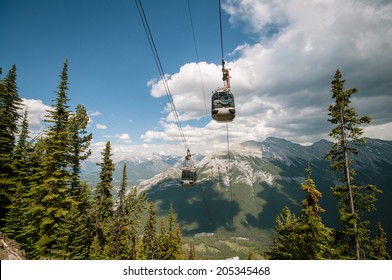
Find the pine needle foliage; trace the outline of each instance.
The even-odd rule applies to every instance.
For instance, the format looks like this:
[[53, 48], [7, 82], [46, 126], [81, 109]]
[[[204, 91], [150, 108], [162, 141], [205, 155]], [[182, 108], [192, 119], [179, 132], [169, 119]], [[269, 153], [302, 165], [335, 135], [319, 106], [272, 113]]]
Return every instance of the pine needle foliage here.
[[330, 119], [328, 121], [335, 125], [329, 136], [336, 140], [333, 144], [331, 150], [326, 154], [326, 158], [331, 162], [330, 167], [331, 171], [341, 174], [341, 179], [342, 185], [338, 185], [333, 188], [333, 194], [338, 201], [342, 229], [337, 232], [336, 237], [336, 243], [340, 258], [357, 259], [367, 258], [370, 249], [370, 237], [369, 222], [365, 218], [365, 213], [375, 210], [374, 204], [376, 200], [376, 194], [381, 193], [375, 185], [356, 186], [354, 182], [355, 170], [351, 167], [354, 160], [354, 156], [359, 153], [358, 145], [365, 145], [365, 138], [361, 137], [363, 133], [362, 125], [370, 123], [371, 120], [369, 116], [365, 116], [359, 117], [354, 107], [350, 107], [352, 95], [358, 92], [357, 88], [344, 89], [345, 82], [340, 71], [336, 70], [334, 77], [331, 83], [332, 98], [335, 102], [328, 108]]
[[159, 258], [158, 251], [158, 246], [157, 223], [157, 211], [153, 202], [150, 202], [147, 212], [147, 219], [144, 226], [143, 236], [138, 253], [138, 259], [147, 260], [155, 260]]
[[322, 193], [316, 189], [315, 183], [311, 177], [311, 171], [310, 166], [306, 169], [307, 177], [301, 185], [302, 190], [306, 192], [306, 197], [302, 201], [302, 212], [300, 217], [295, 216], [286, 206], [276, 220], [276, 235], [273, 239], [273, 246], [270, 252], [267, 253], [270, 259], [278, 260], [279, 259], [292, 259], [315, 260], [328, 259], [332, 257], [333, 253], [332, 245], [333, 241], [333, 231], [324, 225], [320, 214], [325, 211], [319, 204], [319, 199]]

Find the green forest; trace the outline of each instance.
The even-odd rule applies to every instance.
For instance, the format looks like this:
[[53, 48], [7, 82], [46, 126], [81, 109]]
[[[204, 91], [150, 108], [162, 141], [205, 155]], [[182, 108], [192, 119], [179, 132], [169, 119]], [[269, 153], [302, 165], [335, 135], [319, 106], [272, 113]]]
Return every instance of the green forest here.
[[[146, 193], [138, 193], [136, 188], [129, 188], [125, 163], [122, 172], [121, 187], [115, 199], [113, 195], [113, 182], [114, 164], [112, 158], [111, 143], [107, 142], [101, 154], [99, 182], [93, 187], [80, 179], [81, 165], [91, 154], [90, 145], [93, 136], [87, 129], [89, 119], [87, 110], [82, 104], [70, 109], [68, 94], [68, 61], [65, 60], [53, 101], [45, 117], [45, 130], [33, 139], [30, 135], [28, 124], [28, 110], [23, 111], [22, 100], [18, 93], [16, 65], [3, 74], [0, 67], [0, 231], [8, 238], [16, 241], [25, 253], [27, 259], [96, 260], [158, 260], [199, 259], [192, 240], [185, 240], [177, 223], [175, 209], [171, 204], [166, 218], [158, 218], [156, 206], [148, 200]], [[312, 178], [312, 169], [310, 165], [304, 171], [307, 175], [300, 187], [304, 192], [300, 215], [296, 215], [286, 206], [276, 219], [275, 234], [270, 248], [257, 257], [250, 253], [248, 258], [313, 260], [328, 259], [391, 259], [386, 249], [387, 237], [381, 222], [373, 226], [367, 218], [369, 212], [376, 211], [375, 202], [382, 193], [375, 185], [355, 185], [354, 155], [359, 152], [358, 145], [366, 145], [361, 126], [370, 123], [370, 116], [358, 116], [355, 109], [350, 106], [352, 95], [358, 92], [355, 88], [345, 89], [342, 74], [337, 69], [331, 82], [332, 105], [328, 107], [329, 122], [334, 126], [329, 136], [335, 140], [331, 150], [324, 156], [330, 161], [330, 171], [338, 175], [340, 182], [332, 189], [340, 214], [340, 229], [327, 228], [322, 220], [323, 208], [318, 201], [322, 195]], [[377, 234], [372, 237], [371, 230], [376, 226]]]

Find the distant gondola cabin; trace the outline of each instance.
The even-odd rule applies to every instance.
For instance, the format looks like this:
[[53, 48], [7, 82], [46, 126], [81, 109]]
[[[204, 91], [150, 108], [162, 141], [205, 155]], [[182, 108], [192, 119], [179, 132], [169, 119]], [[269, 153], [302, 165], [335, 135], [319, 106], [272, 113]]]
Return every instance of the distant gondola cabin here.
[[181, 185], [184, 187], [189, 187], [193, 186], [196, 182], [197, 178], [195, 169], [194, 169], [187, 168], [182, 170], [181, 179]]
[[213, 93], [212, 98], [212, 109], [211, 111], [212, 117], [215, 121], [220, 122], [232, 122], [235, 117], [236, 110], [235, 109], [234, 96], [230, 91], [229, 89], [225, 88], [220, 88], [222, 89], [218, 89]]

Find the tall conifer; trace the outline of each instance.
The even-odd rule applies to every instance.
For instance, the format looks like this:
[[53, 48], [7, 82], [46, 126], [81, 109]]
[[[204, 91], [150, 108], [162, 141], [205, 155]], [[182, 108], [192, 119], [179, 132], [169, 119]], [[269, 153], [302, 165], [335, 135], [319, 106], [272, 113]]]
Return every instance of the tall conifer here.
[[128, 185], [126, 169], [126, 165], [124, 162], [122, 173], [121, 187], [120, 187], [118, 199], [118, 204], [114, 214], [114, 218], [111, 231], [110, 240], [108, 245], [109, 249], [109, 254], [111, 259], [118, 259], [124, 260], [131, 259], [131, 252], [130, 229], [130, 225], [129, 218], [127, 214], [125, 202], [125, 196], [127, 185]]
[[[102, 155], [102, 163], [97, 164], [101, 166], [100, 177], [100, 181], [97, 185], [92, 203], [91, 217], [92, 221], [93, 233], [94, 238], [98, 243], [93, 247], [102, 250], [106, 248], [109, 240], [110, 224], [113, 217], [113, 200], [111, 192], [112, 188], [112, 182], [113, 178], [114, 166], [113, 162], [111, 158], [111, 145], [109, 141], [105, 145], [105, 150], [101, 153]], [[95, 252], [94, 255], [100, 256], [99, 252]]]
[[64, 223], [73, 200], [68, 194], [71, 181], [70, 166], [70, 141], [69, 120], [70, 114], [68, 102], [68, 62], [67, 59], [64, 63], [62, 71], [60, 75], [60, 81], [54, 102], [53, 109], [48, 110], [45, 121], [49, 123], [45, 140], [45, 146], [46, 150], [43, 165], [44, 165], [45, 177], [44, 182], [45, 196], [42, 200], [42, 205], [46, 209], [40, 224], [40, 239], [37, 243], [40, 254], [45, 258], [64, 258], [65, 253], [64, 244], [67, 233], [62, 231], [61, 225]]
[[22, 101], [19, 96], [16, 81], [16, 66], [13, 65], [3, 80], [0, 72], [0, 227], [4, 226], [3, 220], [7, 212], [7, 208], [10, 204], [10, 197], [13, 195], [14, 189], [13, 181], [11, 177], [12, 172], [11, 163], [13, 159], [13, 155], [15, 146], [15, 140], [18, 130], [19, 121], [22, 117], [18, 112], [21, 108]]
[[371, 123], [368, 116], [359, 117], [354, 108], [350, 107], [351, 99], [352, 95], [357, 93], [357, 89], [353, 88], [346, 90], [344, 87], [345, 80], [343, 80], [340, 71], [337, 70], [331, 83], [332, 99], [336, 102], [328, 108], [330, 117], [329, 122], [336, 125], [329, 135], [336, 140], [331, 149], [326, 155], [326, 158], [332, 162], [330, 166], [330, 170], [342, 174], [341, 182], [344, 184], [333, 187], [333, 193], [339, 202], [342, 230], [338, 232], [337, 239], [338, 248], [340, 252], [340, 257], [357, 259], [366, 258], [366, 256], [370, 242], [369, 222], [364, 219], [365, 213], [374, 210], [375, 196], [380, 192], [374, 185], [358, 186], [354, 184], [355, 171], [352, 167], [353, 159], [353, 155], [357, 154], [360, 150], [355, 146], [365, 144], [365, 139], [361, 137], [363, 130], [360, 125]]
[[321, 192], [316, 189], [315, 183], [311, 177], [311, 171], [310, 166], [306, 169], [307, 175], [305, 181], [301, 184], [301, 188], [307, 193], [306, 197], [302, 201], [302, 213], [300, 218], [298, 232], [301, 237], [301, 248], [300, 258], [305, 259], [314, 260], [327, 259], [331, 258], [332, 254], [333, 233], [332, 229], [326, 227], [323, 223], [320, 214], [326, 211], [319, 205], [319, 199], [321, 196]]
[[384, 229], [380, 221], [377, 226], [377, 235], [375, 239], [373, 241], [373, 252], [372, 252], [370, 257], [371, 259], [386, 260], [390, 260], [391, 258], [386, 248], [387, 248], [386, 243], [387, 245], [387, 237]]
[[10, 199], [10, 203], [6, 217], [6, 225], [4, 230], [10, 238], [14, 239], [22, 245], [22, 248], [25, 241], [20, 235], [24, 225], [25, 220], [23, 218], [26, 208], [30, 206], [27, 195], [28, 194], [29, 178], [31, 171], [31, 164], [30, 159], [31, 149], [31, 145], [28, 141], [29, 134], [28, 129], [28, 115], [26, 109], [24, 116], [21, 129], [15, 150], [12, 163], [11, 162], [12, 172], [12, 178], [14, 182], [14, 191]]
[[148, 207], [147, 219], [144, 226], [144, 230], [142, 239], [138, 253], [138, 259], [147, 260], [155, 260], [159, 258], [158, 253], [158, 248], [157, 229], [156, 210], [155, 206], [153, 202], [151, 202]]
[[125, 204], [126, 214], [129, 220], [129, 235], [131, 250], [130, 259], [137, 259], [137, 247], [139, 240], [138, 235], [139, 237], [139, 231], [141, 227], [141, 217], [143, 212], [146, 208], [146, 204], [147, 200], [145, 192], [138, 194], [136, 187], [133, 187], [129, 192], [125, 200]]

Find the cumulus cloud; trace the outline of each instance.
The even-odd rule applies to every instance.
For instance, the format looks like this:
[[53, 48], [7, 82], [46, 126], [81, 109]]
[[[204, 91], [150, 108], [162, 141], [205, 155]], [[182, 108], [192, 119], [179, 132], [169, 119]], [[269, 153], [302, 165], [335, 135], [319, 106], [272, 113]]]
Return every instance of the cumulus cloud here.
[[95, 117], [95, 116], [99, 116], [102, 114], [100, 112], [96, 111], [94, 112], [90, 112], [90, 116]]
[[[373, 118], [372, 126], [364, 131], [372, 135], [392, 139], [391, 135], [382, 130], [391, 123], [392, 85], [392, 2], [385, 1], [350, 0], [346, 1], [330, 0], [306, 1], [295, 0], [279, 1], [249, 0], [244, 1], [230, 0], [225, 2], [224, 9], [228, 13], [233, 26], [245, 25], [246, 29], [241, 31], [257, 38], [257, 42], [238, 45], [232, 52], [238, 57], [227, 65], [231, 70], [231, 87], [236, 99], [237, 117], [230, 125], [232, 141], [261, 140], [270, 135], [286, 138], [297, 143], [309, 143], [326, 137], [331, 128], [328, 122], [327, 108], [331, 102], [330, 84], [336, 69], [340, 69], [346, 82], [346, 88], [357, 87], [359, 91], [353, 98], [353, 105], [360, 115], [367, 114]], [[209, 121], [204, 127], [191, 127], [186, 121], [199, 120], [209, 114], [211, 91], [222, 85], [220, 65], [205, 62], [184, 64], [177, 72], [167, 76], [168, 84], [181, 121], [185, 122], [184, 131], [190, 142], [201, 144], [208, 142], [209, 135], [218, 142], [220, 135], [225, 133], [226, 126]], [[168, 104], [165, 109], [166, 115], [159, 130], [150, 130], [141, 136], [144, 141], [151, 142], [161, 139], [168, 141], [178, 141], [178, 129], [173, 122], [174, 117]], [[166, 94], [161, 81], [150, 81], [151, 95], [158, 98]], [[199, 140], [202, 136], [208, 140]]]
[[132, 142], [131, 138], [128, 133], [125, 133], [121, 134], [116, 134], [115, 136], [117, 139], [122, 141], [126, 143], [130, 143]]
[[29, 128], [30, 132], [34, 135], [37, 134], [43, 130], [44, 128], [43, 124], [44, 118], [47, 113], [47, 111], [51, 109], [51, 107], [47, 105], [44, 104], [42, 100], [30, 99], [22, 98], [23, 105], [21, 109], [20, 114], [23, 115], [25, 110], [29, 111], [28, 112], [28, 118]]
[[96, 126], [97, 129], [103, 130], [107, 129], [107, 126], [103, 124], [97, 123]]

